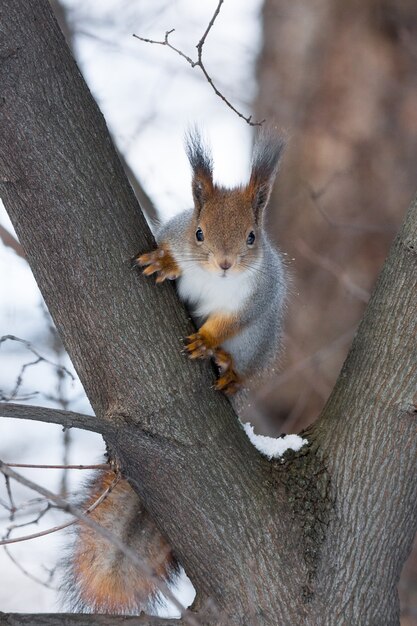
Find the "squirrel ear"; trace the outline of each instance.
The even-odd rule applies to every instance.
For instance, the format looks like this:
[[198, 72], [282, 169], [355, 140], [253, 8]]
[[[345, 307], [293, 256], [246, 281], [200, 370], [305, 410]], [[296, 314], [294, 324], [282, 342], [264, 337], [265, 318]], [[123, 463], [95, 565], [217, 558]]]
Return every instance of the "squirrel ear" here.
[[272, 188], [280, 163], [286, 142], [284, 137], [267, 128], [261, 128], [256, 138], [253, 151], [251, 175], [247, 189], [251, 199], [252, 206], [255, 216], [255, 221], [258, 222], [269, 200]]
[[188, 131], [186, 135], [186, 152], [193, 171], [192, 189], [195, 206], [198, 213], [200, 212], [204, 204], [212, 193], [214, 188], [213, 181], [213, 162], [211, 152], [208, 146], [204, 144], [199, 131], [196, 127]]

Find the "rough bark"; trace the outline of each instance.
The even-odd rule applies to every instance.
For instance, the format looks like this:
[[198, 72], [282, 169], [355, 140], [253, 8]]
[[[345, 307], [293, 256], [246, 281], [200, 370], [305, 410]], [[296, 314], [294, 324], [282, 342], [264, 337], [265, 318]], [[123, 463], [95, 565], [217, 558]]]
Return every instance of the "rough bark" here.
[[[284, 464], [266, 462], [249, 443], [228, 402], [211, 390], [212, 373], [207, 365], [188, 362], [181, 353], [181, 338], [190, 331], [190, 323], [170, 284], [157, 287], [129, 269], [129, 260], [137, 251], [151, 248], [152, 238], [109, 139], [105, 124], [73, 61], [45, 0], [6, 0], [1, 9], [0, 80], [2, 95], [0, 134], [0, 192], [51, 313], [98, 418], [103, 421], [106, 438], [136, 490], [177, 553], [197, 589], [200, 603], [209, 597], [231, 625], [342, 624], [376, 624], [383, 606], [385, 625], [398, 623], [395, 584], [415, 530], [415, 515], [417, 462], [412, 392], [415, 363], [410, 342], [415, 311], [416, 239], [416, 204], [411, 207], [405, 226], [390, 256], [344, 370], [319, 424], [309, 432], [310, 446], [297, 455], [287, 455]], [[378, 495], [386, 493], [382, 507]]]
[[[132, 169], [127, 162], [122, 152], [118, 149], [118, 155], [126, 175], [132, 187], [136, 197], [147, 219], [150, 226], [156, 229], [159, 222], [159, 217], [156, 208]], [[73, 55], [76, 58], [74, 46], [74, 38], [76, 33], [74, 31], [74, 25], [68, 18], [68, 9], [64, 6], [60, 0], [50, 0], [50, 4], [57, 20], [60, 28]]]

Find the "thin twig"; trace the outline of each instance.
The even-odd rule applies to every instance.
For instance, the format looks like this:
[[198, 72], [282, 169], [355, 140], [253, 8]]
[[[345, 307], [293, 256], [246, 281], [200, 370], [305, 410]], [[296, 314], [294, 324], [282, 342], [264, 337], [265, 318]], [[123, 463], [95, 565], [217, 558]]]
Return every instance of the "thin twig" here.
[[[0, 545], [7, 545], [45, 536], [66, 528], [72, 525], [78, 521], [78, 516], [70, 521], [43, 531], [20, 537], [0, 540]], [[85, 516], [89, 514], [99, 506], [118, 483], [120, 479], [120, 474], [117, 474], [112, 482], [89, 508], [84, 511]], [[38, 517], [33, 523], [37, 523], [50, 507], [47, 507]], [[18, 526], [14, 526], [9, 529], [7, 536], [9, 535], [11, 531]]]
[[24, 523], [18, 524], [13, 524], [8, 527], [6, 535], [4, 535], [3, 539], [8, 538], [11, 532], [16, 529], [36, 524], [38, 524], [41, 519], [53, 508], [57, 508], [48, 501], [46, 506], [38, 514], [36, 518]]
[[12, 493], [10, 485], [10, 481], [9, 477], [6, 475], [4, 476], [6, 485], [6, 489], [10, 504], [10, 506], [8, 509], [10, 513], [9, 519], [13, 522], [15, 514], [16, 513], [17, 509], [14, 502]]
[[370, 296], [369, 292], [354, 283], [347, 274], [345, 270], [334, 261], [322, 255], [318, 254], [308, 246], [306, 242], [300, 239], [295, 243], [298, 250], [306, 259], [327, 271], [337, 278], [339, 281], [346, 289], [349, 292], [363, 303], [367, 304], [369, 300]]
[[79, 470], [109, 470], [112, 466], [109, 464], [102, 464], [80, 465], [49, 465], [33, 464], [11, 463], [5, 463], [8, 467], [17, 468], [42, 469], [66, 469], [70, 470], [74, 469]]
[[55, 591], [59, 590], [48, 582], [42, 580], [24, 568], [11, 553], [7, 547], [8, 546], [3, 546], [3, 549], [7, 556], [16, 567], [26, 576], [35, 582]]
[[222, 99], [225, 104], [241, 118], [247, 122], [251, 126], [261, 126], [266, 120], [252, 122], [252, 115], [246, 117], [237, 109], [232, 104], [216, 87], [211, 77], [207, 71], [203, 62], [203, 47], [207, 37], [219, 13], [224, 0], [219, 0], [217, 7], [203, 35], [196, 46], [197, 50], [197, 60], [194, 60], [182, 51], [171, 44], [168, 37], [176, 30], [172, 29], [165, 32], [164, 40], [160, 41], [146, 38], [133, 34], [134, 37], [144, 42], [158, 45], [167, 46], [188, 62], [192, 68], [199, 67], [211, 87], [217, 96]]
[[54, 363], [39, 353], [32, 345], [29, 341], [20, 338], [13, 335], [5, 335], [0, 338], [0, 346], [7, 341], [12, 341], [20, 343], [26, 347], [36, 358], [34, 361], [27, 363], [23, 365], [16, 380], [15, 386], [11, 394], [7, 396], [1, 395], [0, 399], [9, 401], [15, 399], [23, 381], [23, 377], [26, 369], [39, 364], [40, 362], [44, 362], [54, 367], [56, 371], [68, 376], [74, 381], [75, 379], [74, 375], [64, 366]]

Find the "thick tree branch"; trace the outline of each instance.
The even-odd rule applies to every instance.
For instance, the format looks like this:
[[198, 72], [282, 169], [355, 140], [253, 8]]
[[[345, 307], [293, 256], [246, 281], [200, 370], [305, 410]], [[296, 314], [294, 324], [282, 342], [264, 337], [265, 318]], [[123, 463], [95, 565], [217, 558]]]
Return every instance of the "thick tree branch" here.
[[[124, 169], [127, 176], [142, 210], [150, 223], [156, 228], [159, 220], [157, 211], [151, 199], [148, 195], [130, 166], [127, 162], [122, 152], [118, 149], [118, 154]], [[61, 30], [64, 35], [65, 39], [75, 58], [76, 56], [74, 46], [74, 40], [75, 34], [73, 25], [68, 19], [68, 10], [63, 4], [61, 0], [51, 0], [51, 5]]]
[[105, 423], [100, 419], [94, 416], [81, 414], [75, 412], [36, 406], [19, 404], [14, 403], [0, 402], [0, 416], [21, 419], [35, 420], [50, 423], [59, 424], [66, 428], [78, 428], [102, 434], [105, 432]]
[[282, 600], [298, 596], [305, 569], [283, 484], [271, 478], [271, 465], [256, 452], [244, 434], [229, 403], [211, 389], [213, 372], [204, 364], [191, 363], [183, 357], [181, 339], [192, 329], [171, 285], [157, 287], [131, 271], [128, 260], [140, 250], [150, 249], [154, 242], [111, 144], [105, 124], [72, 59], [46, 1], [8, 0], [2, 16], [3, 39], [0, 68], [3, 98], [0, 140], [5, 149], [0, 156], [1, 179], [10, 181], [0, 186], [0, 192], [50, 311], [97, 416], [105, 422], [107, 440], [148, 509], [174, 547], [201, 596], [213, 598], [219, 609], [230, 614], [230, 623], [241, 623], [255, 608], [261, 623], [292, 622], [294, 604]]
[[0, 624], [3, 626], [117, 626], [120, 624], [122, 626], [184, 626], [184, 621], [177, 619], [170, 619], [146, 616], [135, 617], [123, 616], [99, 615], [67, 614], [60, 613], [56, 614], [49, 613], [45, 614], [35, 614], [3, 613], [0, 612]]
[[372, 623], [397, 624], [399, 617], [397, 586], [402, 566], [409, 553], [417, 527], [417, 362], [416, 346], [417, 326], [417, 196], [409, 210], [405, 221], [388, 257], [337, 383], [319, 421], [310, 435], [320, 449], [332, 478], [332, 496], [335, 501], [335, 508], [321, 556], [318, 578], [321, 582], [317, 590], [316, 609], [320, 614], [322, 602], [329, 606], [329, 614], [321, 623], [331, 625], [343, 619], [346, 623], [358, 623], [358, 607], [372, 617]]

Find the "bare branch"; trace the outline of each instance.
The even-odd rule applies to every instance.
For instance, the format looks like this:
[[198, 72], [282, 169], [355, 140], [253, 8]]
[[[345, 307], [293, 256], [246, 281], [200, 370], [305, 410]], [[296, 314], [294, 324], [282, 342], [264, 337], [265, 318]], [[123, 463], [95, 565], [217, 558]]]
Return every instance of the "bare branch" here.
[[0, 402], [0, 416], [21, 419], [26, 419], [50, 423], [60, 424], [65, 428], [77, 428], [94, 432], [101, 434], [105, 433], [105, 425], [104, 421], [94, 416], [56, 409], [5, 402]]
[[[6, 545], [21, 542], [32, 539], [42, 537], [66, 528], [74, 524], [79, 519], [75, 517], [75, 519], [49, 529], [21, 537], [0, 540], [0, 545]], [[95, 501], [90, 507], [84, 511], [84, 515], [88, 515], [98, 507], [106, 498], [120, 480], [120, 474], [117, 474], [112, 482]], [[37, 517], [36, 522], [46, 513], [49, 507]], [[10, 527], [6, 536], [10, 535], [10, 532], [16, 528], [15, 526]]]
[[10, 481], [9, 476], [5, 475], [6, 490], [9, 499], [10, 505], [8, 509], [10, 513], [9, 519], [13, 522], [14, 518], [17, 508], [14, 502], [13, 496], [10, 485]]
[[317, 253], [308, 246], [306, 242], [302, 240], [298, 240], [296, 243], [296, 247], [301, 254], [311, 262], [317, 265], [332, 274], [346, 289], [350, 293], [362, 302], [366, 304], [369, 300], [370, 296], [369, 292], [359, 286], [352, 281], [343, 268], [331, 259]]
[[50, 613], [40, 614], [0, 613], [0, 623], [4, 626], [117, 626], [120, 624], [122, 626], [184, 626], [186, 622], [180, 619], [171, 619], [148, 616], [144, 615], [137, 617], [126, 616], [83, 614], [66, 614], [62, 613], [54, 614]]
[[21, 369], [17, 377], [13, 391], [8, 395], [0, 394], [0, 400], [16, 400], [18, 392], [23, 382], [23, 377], [27, 368], [37, 365], [42, 362], [51, 365], [59, 376], [63, 376], [65, 375], [71, 378], [71, 380], [75, 380], [74, 375], [64, 366], [53, 362], [39, 353], [37, 349], [35, 349], [29, 341], [12, 335], [5, 335], [0, 338], [0, 346], [7, 341], [17, 342], [21, 344], [31, 353], [36, 357], [35, 360], [24, 364]]
[[33, 464], [11, 463], [6, 463], [7, 467], [18, 468], [43, 469], [63, 469], [70, 470], [74, 469], [79, 470], [107, 470], [111, 468], [111, 464], [103, 464], [81, 465], [51, 465]]
[[202, 50], [206, 39], [209, 32], [213, 26], [216, 19], [219, 13], [224, 0], [219, 0], [218, 6], [217, 6], [215, 11], [207, 27], [207, 28], [202, 37], [198, 43], [196, 47], [198, 51], [198, 56], [199, 60], [201, 60]]
[[13, 249], [16, 254], [22, 258], [26, 260], [25, 254], [21, 245], [17, 240], [5, 227], [0, 224], [0, 238], [4, 245]]
[[202, 37], [196, 45], [198, 55], [196, 61], [191, 58], [182, 51], [171, 44], [168, 37], [176, 30], [172, 29], [165, 32], [164, 40], [160, 41], [146, 38], [133, 34], [134, 37], [144, 42], [158, 45], [167, 46], [188, 62], [192, 68], [199, 67], [211, 87], [217, 96], [222, 99], [225, 104], [241, 118], [247, 122], [251, 126], [261, 126], [266, 120], [252, 122], [252, 115], [245, 117], [219, 90], [215, 85], [211, 77], [205, 67], [203, 60], [203, 48], [207, 37], [219, 13], [224, 0], [219, 0], [217, 7]]
[[3, 550], [12, 563], [26, 576], [35, 582], [45, 587], [50, 589], [57, 590], [56, 588], [51, 585], [48, 581], [45, 581], [39, 578], [27, 570], [11, 553], [7, 546], [3, 546]]

